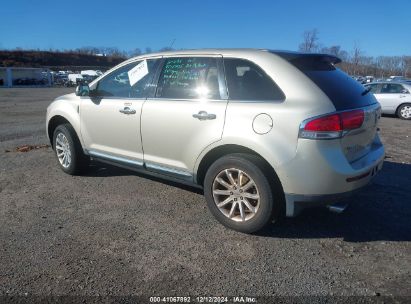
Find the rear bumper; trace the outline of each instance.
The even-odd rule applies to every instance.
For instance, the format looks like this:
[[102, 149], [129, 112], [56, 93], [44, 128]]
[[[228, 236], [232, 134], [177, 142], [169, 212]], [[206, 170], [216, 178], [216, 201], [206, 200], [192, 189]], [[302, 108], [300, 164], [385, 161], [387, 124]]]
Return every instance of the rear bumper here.
[[372, 168], [370, 169], [369, 174], [356, 181], [346, 183], [352, 183], [357, 187], [356, 189], [344, 192], [331, 194], [311, 195], [291, 194], [285, 192], [286, 208], [286, 217], [295, 217], [305, 209], [307, 208], [318, 207], [324, 206], [331, 207], [348, 198], [362, 190], [364, 186], [368, 184], [382, 168], [383, 164], [383, 158]]
[[286, 204], [286, 217], [294, 217], [301, 213], [304, 209], [308, 208], [334, 205], [358, 192], [361, 189], [357, 189], [352, 191], [341, 193], [336, 194], [320, 195], [307, 195], [289, 194], [285, 194]]
[[380, 141], [377, 135], [369, 153], [362, 158], [354, 162], [349, 163], [341, 150], [341, 147], [338, 141], [324, 141], [316, 142], [308, 140], [300, 140], [297, 152], [297, 157], [281, 168], [279, 176], [283, 186], [286, 202], [286, 216], [291, 217], [298, 215], [303, 209], [318, 206], [329, 206], [347, 198], [367, 185], [378, 172], [382, 169], [385, 153], [384, 147]]

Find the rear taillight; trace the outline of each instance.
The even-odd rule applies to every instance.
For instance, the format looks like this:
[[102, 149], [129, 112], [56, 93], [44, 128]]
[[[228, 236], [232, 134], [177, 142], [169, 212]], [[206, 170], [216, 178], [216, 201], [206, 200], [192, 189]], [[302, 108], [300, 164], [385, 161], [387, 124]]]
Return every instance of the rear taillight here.
[[314, 139], [329, 139], [338, 138], [344, 135], [347, 131], [359, 128], [361, 127], [364, 121], [364, 111], [361, 109], [357, 110], [347, 111], [342, 112], [334, 113], [311, 119], [306, 121], [301, 124], [299, 137], [303, 138]]
[[329, 115], [314, 119], [307, 122], [304, 128], [305, 131], [327, 131], [325, 132], [334, 131], [342, 131], [342, 129], [341, 118], [339, 114], [332, 114], [334, 115]]
[[343, 130], [349, 130], [356, 129], [361, 127], [364, 121], [364, 111], [362, 110], [354, 110], [352, 111], [343, 112], [339, 115], [341, 116]]

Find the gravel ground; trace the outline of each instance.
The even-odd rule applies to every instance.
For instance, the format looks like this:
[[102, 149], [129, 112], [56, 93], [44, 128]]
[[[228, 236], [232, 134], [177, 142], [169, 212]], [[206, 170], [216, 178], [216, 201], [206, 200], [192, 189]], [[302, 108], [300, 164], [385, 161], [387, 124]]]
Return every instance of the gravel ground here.
[[347, 295], [356, 296], [411, 296], [411, 197], [409, 188], [411, 177], [411, 121], [403, 121], [393, 117], [383, 117], [380, 125], [382, 137], [387, 149], [387, 158], [382, 171], [366, 189], [350, 199], [351, 205], [342, 215], [333, 214], [323, 209], [307, 210], [300, 216], [269, 227], [257, 235], [247, 235], [228, 230], [216, 222], [207, 210], [204, 198], [198, 191], [105, 165], [94, 165], [86, 175], [75, 177], [64, 174], [59, 168], [51, 148], [41, 148], [25, 153], [13, 151], [18, 146], [29, 144], [48, 144], [45, 134], [45, 109], [52, 99], [74, 89], [0, 89], [0, 295], [119, 295], [234, 296], [238, 295], [267, 296]]

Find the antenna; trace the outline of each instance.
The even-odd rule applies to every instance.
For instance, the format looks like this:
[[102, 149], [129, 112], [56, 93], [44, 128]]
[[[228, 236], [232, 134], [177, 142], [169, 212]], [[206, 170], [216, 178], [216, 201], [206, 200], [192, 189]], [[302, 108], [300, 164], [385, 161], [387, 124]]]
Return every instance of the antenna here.
[[171, 49], [176, 39], [174, 38], [171, 43], [169, 47]]

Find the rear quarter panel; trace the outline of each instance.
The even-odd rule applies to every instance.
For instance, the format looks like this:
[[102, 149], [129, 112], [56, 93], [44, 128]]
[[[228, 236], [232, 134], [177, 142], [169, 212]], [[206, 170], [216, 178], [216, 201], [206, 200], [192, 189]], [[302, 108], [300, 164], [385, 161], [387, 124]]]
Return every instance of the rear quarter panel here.
[[[285, 101], [269, 101], [265, 102], [229, 100], [226, 113], [226, 119], [222, 139], [206, 148], [199, 157], [193, 172], [196, 172], [201, 159], [209, 151], [218, 146], [228, 144], [240, 145], [250, 149], [261, 155], [272, 166], [279, 176], [280, 180], [287, 180], [286, 173], [282, 171], [282, 166], [291, 161], [295, 157], [297, 148], [299, 128], [301, 122], [310, 117], [335, 111], [335, 108], [326, 95], [307, 77], [296, 68], [278, 56], [267, 52], [260, 52], [250, 55], [244, 55], [236, 53], [230, 54], [224, 54], [224, 57], [247, 59], [257, 64], [275, 81], [285, 94]], [[268, 133], [260, 135], [253, 131], [253, 121], [256, 116], [263, 113], [268, 114], [272, 119], [274, 125]]]

